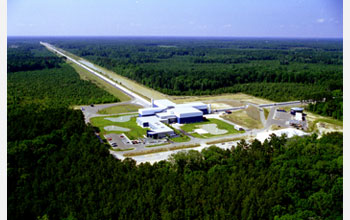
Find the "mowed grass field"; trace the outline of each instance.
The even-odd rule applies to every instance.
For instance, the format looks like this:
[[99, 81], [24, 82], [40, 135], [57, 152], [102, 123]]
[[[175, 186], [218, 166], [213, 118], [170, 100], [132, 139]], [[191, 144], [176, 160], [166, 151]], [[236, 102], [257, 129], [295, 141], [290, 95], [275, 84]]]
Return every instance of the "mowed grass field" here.
[[[119, 134], [123, 133], [128, 136], [128, 138], [132, 140], [142, 137], [146, 134], [147, 129], [141, 127], [137, 125], [136, 120], [136, 116], [131, 118], [130, 119], [129, 121], [125, 122], [113, 122], [109, 120], [105, 119], [106, 117], [111, 118], [116, 118], [121, 116], [103, 116], [101, 117], [95, 117], [90, 119], [91, 124], [96, 127], [100, 129], [101, 134], [105, 134], [114, 133]], [[106, 131], [103, 127], [110, 126], [113, 125], [121, 127], [130, 129], [131, 130], [127, 132], [123, 131]]]
[[[211, 119], [206, 119], [205, 121], [201, 122], [186, 124], [182, 125], [181, 128], [181, 129], [195, 137], [200, 138], [208, 138], [217, 136], [221, 136], [226, 135], [240, 133], [244, 133], [244, 131], [240, 131], [236, 130], [233, 126], [225, 122], [218, 119], [214, 119], [210, 118]], [[199, 134], [193, 131], [200, 128], [200, 125], [204, 125], [205, 124], [216, 124], [218, 129], [219, 129], [227, 130], [227, 133], [223, 134], [219, 134], [217, 135], [209, 133], [205, 134]]]
[[117, 105], [110, 107], [102, 109], [97, 112], [99, 114], [117, 114], [122, 113], [137, 112], [138, 110], [139, 109], [143, 107], [139, 105], [129, 104], [119, 104], [121, 105]]
[[257, 120], [258, 119], [252, 117], [253, 113], [249, 113], [245, 110], [238, 110], [240, 111], [235, 111], [230, 114], [229, 114], [222, 116], [221, 117], [234, 123], [241, 126], [252, 129], [258, 129], [263, 128], [263, 126], [260, 120], [261, 119]]

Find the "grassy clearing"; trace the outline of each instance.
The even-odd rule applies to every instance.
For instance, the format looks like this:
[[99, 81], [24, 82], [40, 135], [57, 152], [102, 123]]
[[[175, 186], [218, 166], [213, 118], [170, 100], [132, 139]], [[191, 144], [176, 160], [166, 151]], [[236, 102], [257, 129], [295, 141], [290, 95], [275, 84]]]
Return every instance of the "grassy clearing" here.
[[[101, 134], [106, 135], [104, 134], [114, 133], [119, 134], [123, 133], [128, 136], [129, 139], [136, 139], [145, 135], [147, 130], [146, 128], [142, 128], [136, 124], [136, 117], [131, 117], [130, 121], [124, 122], [114, 122], [104, 119], [107, 116], [103, 116], [101, 117], [95, 117], [90, 119], [92, 125], [99, 128], [101, 132]], [[111, 125], [119, 126], [121, 127], [130, 129], [131, 130], [127, 132], [123, 131], [107, 131], [103, 128], [106, 126], [110, 126]], [[121, 116], [117, 116], [115, 117], [119, 117]]]
[[238, 93], [234, 94], [226, 94], [211, 96], [173, 96], [171, 97], [175, 103], [182, 103], [198, 101], [207, 101], [225, 99], [230, 99], [235, 101], [244, 102], [249, 102], [257, 104], [268, 104], [273, 103], [272, 101], [265, 99], [259, 98], [249, 95], [242, 93]]
[[324, 125], [324, 129], [322, 130], [326, 130], [333, 131], [331, 130], [338, 131], [342, 131], [343, 127], [343, 121], [338, 120], [328, 117], [321, 116], [310, 112], [304, 111], [307, 114], [306, 119], [308, 123], [308, 132], [316, 132], [318, 131], [317, 124], [319, 123], [323, 123]]
[[148, 150], [135, 152], [125, 153], [123, 156], [127, 157], [138, 156], [150, 154], [156, 153], [169, 151], [182, 149], [191, 148], [199, 147], [201, 145], [199, 144], [193, 144], [191, 145], [186, 145], [176, 146], [168, 148], [160, 148]]
[[81, 79], [89, 81], [93, 83], [104, 90], [118, 98], [122, 101], [128, 101], [132, 99], [120, 90], [111, 85], [85, 69], [74, 63], [70, 61], [67, 61], [67, 63], [71, 65], [80, 76]]
[[[218, 119], [213, 119], [212, 118], [208, 119], [204, 120], [206, 121], [194, 123], [182, 125], [181, 128], [183, 130], [189, 133], [193, 136], [199, 138], [207, 138], [212, 137], [225, 135], [239, 133], [244, 133], [243, 131], [239, 131], [237, 130], [231, 125]], [[218, 129], [222, 129], [227, 130], [227, 133], [218, 135], [210, 134], [211, 133], [204, 134], [192, 133], [194, 130], [200, 128], [199, 126], [205, 124], [216, 124]]]
[[190, 141], [190, 138], [188, 136], [181, 134], [181, 136], [173, 138], [170, 138], [171, 141], [178, 142], [186, 142]]
[[176, 142], [186, 142], [190, 141], [190, 138], [187, 136], [181, 133], [181, 132], [174, 128], [170, 126], [174, 131], [177, 135], [181, 135], [179, 137], [171, 138], [170, 139], [171, 141]]
[[137, 110], [143, 107], [139, 105], [129, 104], [120, 104], [122, 105], [117, 105], [110, 107], [102, 109], [97, 112], [99, 114], [114, 114], [123, 113], [134, 112], [139, 111]]
[[247, 106], [249, 107], [245, 109], [246, 112], [248, 116], [254, 119], [255, 120], [260, 121], [260, 113], [258, 108], [250, 105], [251, 106]]
[[268, 119], [268, 114], [269, 116], [270, 109], [264, 108], [263, 107], [264, 113], [265, 120], [266, 119]]
[[240, 111], [235, 111], [231, 113], [233, 114], [229, 114], [222, 116], [223, 118], [232, 122], [236, 124], [247, 128], [254, 129], [258, 129], [263, 128], [263, 126], [260, 120], [261, 119], [257, 120], [249, 116], [245, 110], [238, 110]]

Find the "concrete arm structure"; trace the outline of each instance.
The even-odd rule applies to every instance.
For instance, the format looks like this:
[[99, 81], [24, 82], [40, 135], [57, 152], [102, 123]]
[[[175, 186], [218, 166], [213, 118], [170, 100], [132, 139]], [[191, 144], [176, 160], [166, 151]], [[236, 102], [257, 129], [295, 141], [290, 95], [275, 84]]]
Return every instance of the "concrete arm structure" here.
[[84, 65], [78, 61], [70, 57], [58, 50], [53, 46], [49, 44], [44, 42], [40, 42], [40, 44], [44, 46], [49, 50], [51, 50], [65, 57], [69, 60], [80, 66], [85, 69], [102, 79], [108, 83], [121, 90], [128, 95], [135, 98], [135, 99], [139, 100], [142, 105], [146, 107], [148, 107], [152, 104], [150, 102], [137, 94], [126, 88], [120, 85], [106, 77], [90, 68]]

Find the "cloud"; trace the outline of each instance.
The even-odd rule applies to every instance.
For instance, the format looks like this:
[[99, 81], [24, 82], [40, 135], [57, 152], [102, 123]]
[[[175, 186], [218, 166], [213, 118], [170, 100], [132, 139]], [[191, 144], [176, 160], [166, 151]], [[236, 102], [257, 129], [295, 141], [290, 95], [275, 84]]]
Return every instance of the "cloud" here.
[[324, 23], [325, 21], [325, 19], [324, 18], [320, 18], [315, 21], [318, 23]]

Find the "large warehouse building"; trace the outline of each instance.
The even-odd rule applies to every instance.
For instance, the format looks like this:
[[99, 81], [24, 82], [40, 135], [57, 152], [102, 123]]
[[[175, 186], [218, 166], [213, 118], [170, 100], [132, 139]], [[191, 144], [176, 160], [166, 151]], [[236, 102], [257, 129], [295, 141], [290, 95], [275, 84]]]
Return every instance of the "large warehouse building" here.
[[177, 123], [182, 124], [187, 123], [191, 123], [203, 121], [203, 114], [207, 114], [210, 113], [210, 106], [200, 102], [196, 102], [183, 104], [176, 104], [166, 99], [161, 100], [152, 100], [152, 107], [148, 108], [139, 109], [139, 116], [137, 120], [138, 125], [142, 127], [147, 127], [151, 130], [147, 132], [147, 136], [155, 138], [161, 138], [167, 135], [174, 135], [173, 130], [164, 124]]

